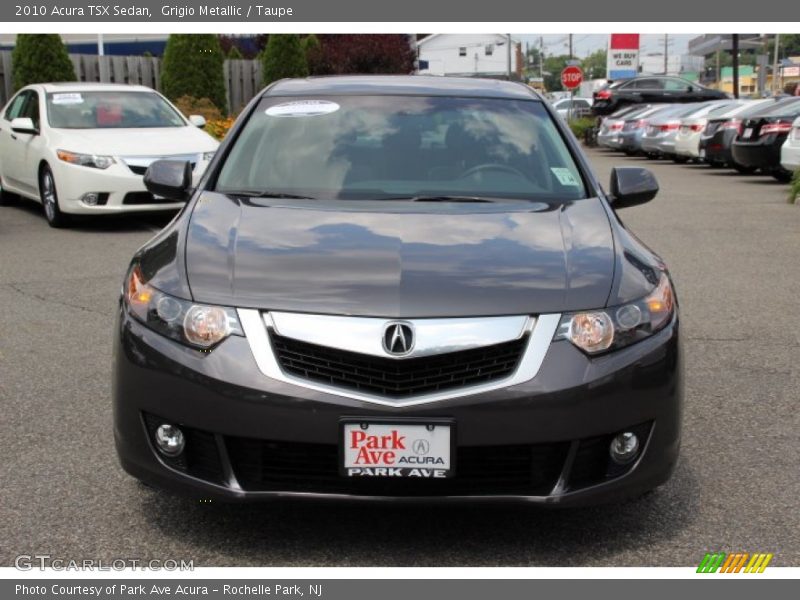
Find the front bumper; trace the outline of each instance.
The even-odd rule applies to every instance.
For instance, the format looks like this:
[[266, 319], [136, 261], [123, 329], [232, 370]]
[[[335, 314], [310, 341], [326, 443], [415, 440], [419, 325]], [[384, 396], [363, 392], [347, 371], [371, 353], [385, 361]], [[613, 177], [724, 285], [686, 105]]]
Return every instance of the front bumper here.
[[[106, 169], [98, 169], [76, 165], [54, 160], [51, 165], [58, 193], [60, 209], [65, 213], [86, 215], [169, 210], [177, 210], [183, 207], [185, 203], [155, 199], [148, 193], [144, 184], [142, 174], [135, 173], [119, 160]], [[193, 177], [196, 185], [208, 163], [203, 160], [196, 165]], [[81, 199], [88, 193], [99, 194], [100, 202], [94, 205], [87, 204]]]
[[[678, 319], [653, 337], [606, 356], [590, 359], [566, 341], [552, 343], [537, 375], [526, 383], [474, 395], [407, 407], [381, 406], [272, 379], [260, 372], [246, 338], [230, 337], [210, 353], [199, 353], [148, 330], [121, 310], [116, 329], [113, 385], [115, 442], [122, 466], [130, 474], [155, 486], [204, 498], [243, 501], [285, 496], [409, 501], [470, 500], [524, 501], [550, 505], [579, 505], [613, 501], [640, 494], [668, 480], [678, 458], [683, 387]], [[456, 476], [447, 480], [416, 482], [347, 479], [338, 474], [339, 425], [341, 417], [449, 419], [456, 425]], [[180, 465], [160, 456], [154, 449], [149, 432], [160, 421], [172, 422], [187, 430], [187, 463]], [[643, 449], [633, 464], [617, 470], [609, 459], [608, 445], [613, 434], [633, 428], [641, 435]]]

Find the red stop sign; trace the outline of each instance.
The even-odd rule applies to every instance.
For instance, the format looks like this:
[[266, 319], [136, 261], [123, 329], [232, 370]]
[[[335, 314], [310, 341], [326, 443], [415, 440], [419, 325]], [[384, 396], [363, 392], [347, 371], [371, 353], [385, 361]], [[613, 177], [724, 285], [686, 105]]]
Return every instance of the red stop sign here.
[[579, 87], [583, 80], [583, 72], [579, 66], [568, 66], [561, 71], [561, 78], [562, 86], [567, 89], [573, 89]]

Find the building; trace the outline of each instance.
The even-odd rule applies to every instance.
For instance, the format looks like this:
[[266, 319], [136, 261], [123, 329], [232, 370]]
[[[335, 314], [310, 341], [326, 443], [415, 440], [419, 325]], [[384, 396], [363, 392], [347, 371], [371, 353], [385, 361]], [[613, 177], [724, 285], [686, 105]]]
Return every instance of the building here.
[[454, 76], [504, 77], [508, 75], [508, 50], [509, 38], [511, 43], [511, 72], [513, 76], [521, 77], [524, 64], [520, 43], [516, 40], [504, 34], [434, 34], [417, 41], [417, 49], [420, 66], [419, 74]]
[[[155, 56], [162, 56], [169, 34], [104, 34], [100, 38], [99, 34], [77, 33], [73, 34], [60, 34], [70, 54], [98, 54], [99, 44], [102, 43], [104, 54], [109, 55], [142, 55], [146, 53]], [[0, 34], [0, 49], [12, 49], [16, 39], [16, 34]]]
[[[701, 56], [695, 56], [687, 54], [667, 54], [666, 74], [682, 77], [689, 79], [696, 79], [699, 73], [703, 72], [704, 64], [704, 58]], [[665, 74], [665, 68], [664, 53], [658, 52], [656, 53], [649, 53], [640, 57], [640, 72], [644, 74]]]

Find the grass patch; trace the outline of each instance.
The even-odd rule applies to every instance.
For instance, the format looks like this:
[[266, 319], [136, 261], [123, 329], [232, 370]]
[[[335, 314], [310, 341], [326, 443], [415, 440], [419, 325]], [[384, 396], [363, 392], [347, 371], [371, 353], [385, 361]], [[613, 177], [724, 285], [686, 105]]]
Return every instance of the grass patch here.
[[796, 203], [800, 202], [800, 169], [796, 169], [794, 173], [790, 186], [789, 203]]

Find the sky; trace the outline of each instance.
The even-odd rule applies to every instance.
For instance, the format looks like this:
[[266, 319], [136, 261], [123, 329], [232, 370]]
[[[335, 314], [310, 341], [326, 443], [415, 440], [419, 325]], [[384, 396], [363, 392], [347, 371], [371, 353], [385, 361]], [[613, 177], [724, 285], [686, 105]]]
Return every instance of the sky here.
[[[543, 39], [546, 55], [568, 53], [568, 34], [541, 34], [534, 33], [515, 36], [523, 42], [523, 47], [526, 42], [532, 46], [538, 45], [540, 35]], [[582, 58], [599, 49], [607, 49], [608, 41], [608, 34], [574, 34], [573, 39], [573, 52], [576, 57]], [[654, 53], [663, 54], [664, 36], [659, 34], [642, 34], [640, 40], [640, 46], [643, 54]], [[668, 36], [669, 53], [685, 54], [688, 48], [688, 42], [697, 34], [677, 34]]]

